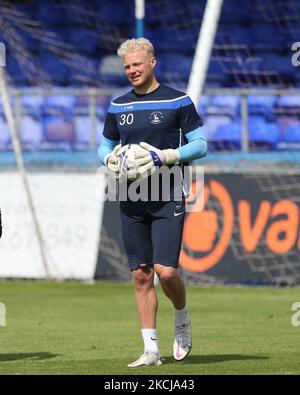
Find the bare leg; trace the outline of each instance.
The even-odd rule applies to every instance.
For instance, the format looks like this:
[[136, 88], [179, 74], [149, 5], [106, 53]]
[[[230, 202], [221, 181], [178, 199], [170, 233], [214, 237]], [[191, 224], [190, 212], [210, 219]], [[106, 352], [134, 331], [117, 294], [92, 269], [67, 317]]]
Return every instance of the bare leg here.
[[155, 288], [153, 284], [154, 272], [153, 267], [149, 266], [140, 266], [139, 268], [133, 271], [133, 275], [135, 283], [135, 295], [136, 305], [141, 327], [141, 329], [148, 328], [156, 328], [156, 317], [158, 305], [158, 302]]
[[176, 268], [168, 267], [155, 263], [154, 268], [159, 278], [164, 293], [172, 302], [175, 309], [175, 338], [173, 344], [173, 355], [175, 360], [183, 360], [189, 353], [192, 347], [191, 326], [191, 321], [188, 314], [186, 304], [186, 297], [185, 286], [181, 277]]
[[179, 310], [183, 309], [186, 305], [186, 297], [185, 286], [181, 277], [179, 274], [177, 269], [171, 267], [167, 267], [160, 264], [154, 264], [155, 271], [158, 276], [164, 293], [172, 302], [175, 309]]

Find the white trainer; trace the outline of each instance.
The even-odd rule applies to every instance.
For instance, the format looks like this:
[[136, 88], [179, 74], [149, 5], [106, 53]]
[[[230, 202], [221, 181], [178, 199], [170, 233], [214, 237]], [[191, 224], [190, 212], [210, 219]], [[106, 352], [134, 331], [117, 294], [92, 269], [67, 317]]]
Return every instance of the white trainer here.
[[175, 325], [175, 337], [173, 345], [173, 353], [174, 359], [178, 361], [182, 360], [187, 357], [187, 356], [191, 350], [192, 346], [191, 324], [191, 321], [189, 317], [189, 320], [187, 324], [179, 325]]
[[129, 364], [128, 363], [128, 367], [150, 366], [152, 365], [157, 366], [162, 365], [162, 363], [160, 359], [160, 355], [159, 354], [149, 350], [146, 350], [137, 360]]

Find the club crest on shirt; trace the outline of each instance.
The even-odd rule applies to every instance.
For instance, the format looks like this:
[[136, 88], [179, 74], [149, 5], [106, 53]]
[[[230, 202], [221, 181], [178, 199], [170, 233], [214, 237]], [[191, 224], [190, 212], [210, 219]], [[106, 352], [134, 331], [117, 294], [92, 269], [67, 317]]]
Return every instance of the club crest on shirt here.
[[152, 112], [149, 117], [151, 123], [153, 124], [157, 124], [161, 123], [163, 118], [163, 114], [160, 112], [158, 111], [154, 111], [156, 112]]

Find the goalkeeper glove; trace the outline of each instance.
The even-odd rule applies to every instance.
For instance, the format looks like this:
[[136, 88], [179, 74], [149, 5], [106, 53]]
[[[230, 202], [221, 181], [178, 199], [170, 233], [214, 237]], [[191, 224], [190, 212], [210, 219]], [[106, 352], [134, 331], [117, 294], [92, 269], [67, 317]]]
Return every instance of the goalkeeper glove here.
[[118, 158], [117, 154], [121, 147], [121, 144], [119, 144], [115, 146], [113, 150], [109, 156], [107, 160], [107, 166], [109, 171], [115, 178], [119, 178], [119, 171]]
[[141, 176], [146, 176], [154, 173], [156, 167], [160, 167], [165, 165], [169, 165], [178, 164], [180, 159], [179, 152], [174, 149], [167, 149], [161, 150], [145, 142], [140, 142], [140, 146], [148, 151], [148, 155], [136, 161], [139, 167], [138, 170]]

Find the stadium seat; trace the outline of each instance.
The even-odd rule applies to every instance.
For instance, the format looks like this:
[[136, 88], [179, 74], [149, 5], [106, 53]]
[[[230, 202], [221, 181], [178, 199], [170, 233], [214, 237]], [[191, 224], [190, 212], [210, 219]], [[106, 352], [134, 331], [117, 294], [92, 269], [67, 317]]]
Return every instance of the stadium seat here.
[[249, 136], [250, 146], [257, 149], [270, 149], [274, 148], [275, 150], [277, 144], [280, 139], [280, 132], [277, 124], [275, 123], [267, 122], [265, 118], [261, 116], [250, 116], [248, 123]]
[[45, 105], [43, 107], [43, 139], [41, 146], [43, 150], [59, 150], [70, 151], [73, 149], [73, 145], [75, 141], [75, 128], [73, 120], [75, 97], [71, 95], [65, 94], [60, 95], [52, 95], [47, 97]]
[[63, 110], [64, 114], [72, 114], [73, 112], [73, 108], [75, 104], [76, 99], [73, 95], [67, 94], [67, 91], [66, 94], [64, 94], [48, 95], [45, 101], [45, 105], [46, 105], [48, 110], [52, 112], [51, 107], [52, 107], [54, 111], [58, 108], [61, 110]]
[[13, 56], [11, 54], [7, 54], [6, 59], [6, 71], [7, 71], [9, 75], [17, 85], [25, 86], [28, 85], [28, 80], [24, 73], [23, 68], [24, 70], [24, 66], [20, 65], [19, 61]]
[[276, 117], [276, 122], [281, 133], [283, 135], [285, 134], [289, 127], [296, 125], [298, 125], [300, 121], [299, 116], [296, 114], [284, 114]]
[[74, 149], [77, 151], [84, 151], [89, 149], [91, 137], [91, 126], [90, 117], [87, 115], [76, 115], [74, 118], [75, 134]]
[[69, 68], [61, 62], [63, 60], [59, 60], [55, 54], [45, 51], [44, 51], [40, 53], [40, 60], [43, 70], [45, 70], [48, 74], [51, 79], [53, 85], [67, 85], [69, 81]]
[[41, 141], [43, 137], [42, 128], [42, 120], [40, 117], [30, 114], [26, 114], [21, 117], [20, 127], [19, 132], [23, 150], [34, 151], [39, 150]]
[[162, 66], [162, 70], [165, 76], [171, 80], [174, 79], [177, 81], [183, 81], [187, 82], [189, 74], [191, 69], [193, 58], [189, 56], [179, 53], [167, 52], [160, 56]]
[[300, 94], [298, 95], [294, 95], [284, 94], [286, 95], [279, 96], [278, 99], [278, 107], [288, 107], [297, 108], [298, 106], [299, 112], [300, 115]]
[[43, 23], [45, 25], [63, 25], [66, 21], [66, 17], [67, 15], [64, 10], [64, 7], [58, 4], [54, 1], [49, 1], [45, 2], [37, 2], [38, 7], [37, 10], [36, 14], [39, 21]]
[[43, 44], [42, 43], [40, 39], [33, 37], [28, 34], [23, 33], [22, 35], [22, 39], [27, 50], [34, 54], [36, 54], [40, 51]]
[[299, 123], [289, 126], [284, 135], [284, 139], [285, 141], [294, 142], [298, 142], [299, 144], [300, 140], [300, 120]]
[[183, 28], [171, 26], [169, 27], [167, 26], [163, 28], [156, 28], [154, 33], [152, 32], [152, 36], [156, 42], [156, 49], [162, 53], [169, 51], [177, 52], [181, 52], [182, 54], [193, 55], [195, 50], [196, 45], [199, 32], [199, 28], [198, 26], [187, 28]]
[[277, 145], [277, 149], [284, 150], [295, 150], [300, 151], [300, 120], [297, 121], [299, 122], [289, 126], [286, 130], [282, 135], [281, 139], [278, 143]]
[[241, 148], [241, 123], [238, 119], [233, 122], [227, 123], [219, 126], [213, 135], [210, 139], [213, 148], [220, 150], [235, 150]]
[[291, 54], [284, 55], [280, 55], [273, 52], [265, 52], [260, 55], [263, 58], [266, 69], [273, 71], [276, 71], [282, 75], [282, 77], [288, 76], [291, 80], [294, 78], [293, 76], [295, 72], [295, 66], [294, 68], [291, 62]]
[[210, 116], [205, 116], [204, 119], [203, 131], [210, 145], [210, 148], [215, 149], [223, 149], [227, 143], [226, 142], [227, 139], [231, 142], [234, 133], [235, 136], [237, 132], [237, 126], [232, 121], [232, 117], [225, 115], [212, 115]]
[[218, 26], [217, 35], [220, 40], [220, 43], [227, 44], [233, 44], [237, 45], [238, 44], [242, 44], [248, 47], [250, 45], [251, 41], [251, 37], [249, 33], [249, 29], [246, 27], [242, 26], [239, 24], [226, 24], [222, 25], [222, 24]]
[[27, 18], [30, 18], [35, 19], [37, 16], [37, 8], [36, 4], [32, 4], [31, 2], [12, 2], [14, 10], [18, 11], [18, 12], [26, 14]]
[[244, 24], [248, 22], [250, 17], [251, 17], [251, 13], [249, 11], [248, 4], [245, 2], [243, 2], [243, 6], [241, 8], [241, 4], [239, 0], [226, 0], [226, 4], [223, 4], [222, 11], [220, 15], [220, 21], [226, 23], [231, 22], [244, 23]]
[[124, 69], [122, 60], [116, 55], [107, 55], [101, 59], [99, 66], [99, 75], [101, 79], [107, 83], [116, 84], [120, 83], [121, 84], [129, 83], [124, 73]]
[[44, 123], [43, 140], [40, 147], [44, 150], [53, 150], [72, 151], [75, 140], [75, 127], [73, 122], [71, 118], [65, 117], [67, 118], [56, 116], [51, 116], [47, 117], [44, 117]]
[[11, 139], [9, 130], [4, 114], [0, 113], [0, 151], [4, 151], [7, 150], [9, 143], [10, 145]]
[[[266, 23], [260, 22], [253, 22], [249, 31], [249, 38], [252, 40], [248, 43], [250, 48], [255, 51], [278, 51], [278, 49], [284, 47], [285, 40], [284, 35], [275, 23], [273, 24], [265, 22]], [[273, 38], [276, 37], [276, 40]]]
[[46, 100], [44, 96], [35, 94], [33, 89], [32, 94], [25, 94], [21, 96], [21, 100], [23, 111], [23, 113], [35, 114], [37, 115], [41, 114], [42, 109], [45, 104], [45, 100]]
[[263, 116], [268, 119], [272, 118], [274, 114], [274, 110], [277, 99], [277, 95], [261, 95], [257, 94], [259, 95], [249, 95], [248, 98], [248, 108], [249, 114], [255, 116], [253, 115]]
[[[183, 20], [187, 20], [190, 22], [194, 21], [194, 25], [198, 21], [202, 20], [202, 18], [205, 7], [206, 0], [198, 0], [195, 2], [190, 1], [189, 7], [186, 7], [182, 1], [178, 0], [174, 0], [171, 2], [167, 1], [165, 2], [159, 1], [145, 2], [146, 6], [146, 14], [149, 19], [149, 23], [156, 23], [158, 27], [162, 25], [169, 26], [173, 25], [179, 28], [182, 24]], [[200, 25], [197, 23], [198, 27]]]
[[99, 39], [99, 36], [94, 29], [76, 28], [78, 29], [70, 28], [65, 28], [67, 43], [71, 45], [75, 50], [77, 52], [84, 54], [91, 55], [95, 53]]
[[224, 68], [223, 70], [221, 62], [219, 59], [212, 57], [210, 60], [208, 69], [207, 74], [207, 79], [206, 86], [212, 86], [214, 83], [216, 87], [225, 85], [227, 78], [226, 74], [224, 72]]
[[213, 106], [218, 107], [220, 115], [221, 114], [225, 114], [229, 115], [233, 118], [239, 115], [240, 111], [240, 96], [238, 95], [227, 95], [221, 94], [223, 95], [217, 95], [213, 96], [210, 102], [210, 105]]
[[[74, 50], [68, 57], [65, 51], [59, 59], [48, 47], [46, 41], [35, 38], [21, 27], [14, 26], [25, 47], [31, 52], [35, 66], [40, 64], [42, 69], [51, 79], [50, 83], [55, 86], [86, 87], [90, 86], [104, 88], [129, 87], [121, 59], [116, 56], [116, 48], [125, 37], [135, 37], [134, 1], [126, 0], [117, 3], [110, 0], [90, 0], [88, 4], [81, 0], [74, 2], [65, 2], [50, 0], [45, 2], [29, 1], [11, 1], [13, 9], [27, 14], [30, 19], [35, 19], [44, 32], [40, 38], [54, 37], [56, 48], [64, 44]], [[263, 5], [261, 0], [248, 0], [241, 5], [240, 0], [226, 0], [222, 6], [213, 53], [209, 63], [205, 87], [251, 88], [256, 86], [260, 88], [300, 85], [300, 69], [291, 65], [291, 42], [299, 40], [300, 26], [295, 17], [300, 10], [297, 0], [292, 0], [283, 7], [277, 1]], [[156, 73], [158, 80], [185, 91], [193, 60], [195, 47], [207, 0], [194, 0], [183, 2], [179, 0], [158, 2], [146, 2], [145, 36], [154, 42], [158, 58]], [[42, 149], [84, 150], [90, 148], [89, 99], [78, 99], [65, 95], [35, 97], [35, 95], [21, 96], [23, 109], [20, 130], [25, 149]], [[255, 148], [284, 149], [289, 145], [297, 146], [300, 120], [300, 95], [257, 95], [248, 96], [249, 128], [250, 145]], [[199, 112], [205, 120], [203, 130], [216, 149], [225, 148], [239, 148], [241, 144], [241, 96], [221, 93], [213, 96], [203, 96], [199, 105]], [[12, 46], [0, 31], [0, 41], [7, 45], [7, 69], [10, 83], [18, 87], [39, 84], [44, 81], [36, 72], [33, 66], [29, 71], [10, 52]], [[99, 97], [96, 104], [97, 128], [97, 142], [101, 140], [104, 121], [108, 105], [108, 97]], [[0, 150], [10, 146], [11, 142], [6, 132], [7, 127], [0, 114]], [[41, 116], [43, 120], [41, 131], [37, 124]]]
[[101, 119], [102, 118], [98, 118], [97, 120], [96, 133], [96, 143], [98, 147], [102, 139], [103, 135], [104, 123]]
[[126, 19], [130, 25], [130, 21], [134, 21], [134, 14], [135, 10], [134, 3], [130, 0], [122, 0], [122, 2], [118, 2], [117, 7], [115, 3], [107, 0], [97, 1], [96, 8], [97, 12], [99, 16], [104, 24], [117, 25], [124, 25]]

